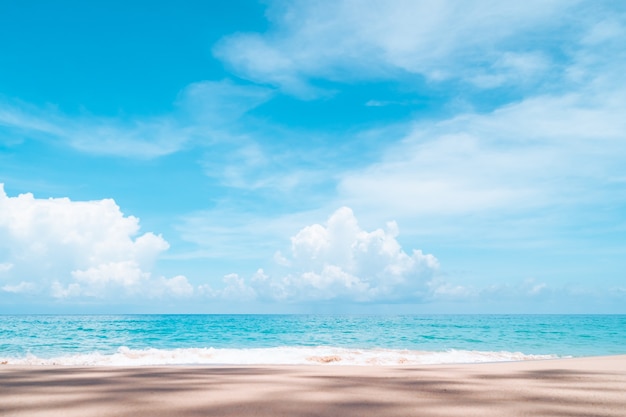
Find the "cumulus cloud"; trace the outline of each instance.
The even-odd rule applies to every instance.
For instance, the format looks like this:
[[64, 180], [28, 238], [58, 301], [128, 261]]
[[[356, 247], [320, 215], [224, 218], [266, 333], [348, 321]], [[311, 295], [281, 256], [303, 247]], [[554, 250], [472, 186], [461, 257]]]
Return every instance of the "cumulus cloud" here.
[[[170, 246], [163, 238], [150, 232], [139, 234], [139, 220], [132, 216], [125, 216], [112, 199], [93, 201], [73, 201], [67, 198], [38, 199], [31, 194], [22, 194], [16, 197], [8, 197], [0, 183], [0, 252], [2, 269], [3, 291], [15, 293], [33, 292], [58, 298], [83, 296], [101, 298], [114, 295], [144, 295], [145, 289], [161, 282], [152, 278], [150, 270], [158, 256]], [[189, 292], [185, 287], [183, 278], [178, 277], [162, 282], [174, 295]]]
[[141, 270], [139, 264], [133, 260], [126, 260], [124, 261], [104, 263], [84, 270], [75, 270], [70, 273], [75, 281], [85, 287], [84, 295], [96, 296], [100, 293], [109, 286], [120, 287], [131, 293], [135, 293], [139, 291], [143, 282], [149, 280], [150, 274]]
[[248, 283], [236, 274], [225, 276], [226, 288], [218, 291], [205, 287], [205, 293], [210, 296], [224, 298], [255, 298], [293, 302], [340, 299], [363, 302], [394, 301], [398, 300], [413, 301], [422, 299], [428, 290], [428, 282], [435, 274], [438, 268], [438, 261], [434, 256], [415, 249], [409, 253], [405, 252], [397, 240], [398, 228], [395, 222], [388, 223], [386, 229], [379, 229], [369, 232], [360, 227], [351, 208], [343, 207], [333, 213], [325, 224], [314, 224], [303, 228], [291, 238], [289, 254], [276, 253], [276, 268], [271, 274], [259, 269]]
[[185, 276], [181, 275], [178, 275], [169, 279], [162, 277], [158, 280], [157, 285], [153, 285], [151, 289], [153, 292], [156, 291], [158, 296], [169, 295], [180, 298], [188, 298], [194, 295], [195, 291], [194, 287], [189, 282]]
[[224, 276], [222, 280], [225, 285], [220, 289], [214, 289], [208, 284], [199, 285], [198, 290], [199, 294], [209, 298], [221, 299], [236, 302], [243, 302], [256, 299], [257, 298], [257, 294], [254, 288], [246, 283], [244, 278], [235, 273], [231, 273]]

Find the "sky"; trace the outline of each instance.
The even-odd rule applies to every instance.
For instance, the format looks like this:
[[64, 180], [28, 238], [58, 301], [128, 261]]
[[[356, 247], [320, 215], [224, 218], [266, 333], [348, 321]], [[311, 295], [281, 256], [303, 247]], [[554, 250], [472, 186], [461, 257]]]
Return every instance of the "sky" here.
[[626, 313], [626, 3], [619, 1], [529, 0], [523, 2], [387, 0], [251, 1], [25, 1], [0, 3], [0, 313], [373, 313], [404, 314], [511, 313]]

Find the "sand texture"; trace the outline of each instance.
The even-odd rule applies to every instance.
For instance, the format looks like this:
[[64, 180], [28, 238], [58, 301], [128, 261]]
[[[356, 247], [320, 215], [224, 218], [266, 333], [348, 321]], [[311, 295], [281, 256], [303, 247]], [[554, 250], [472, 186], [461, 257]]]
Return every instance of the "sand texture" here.
[[325, 365], [313, 366], [155, 367], [103, 368], [35, 366], [29, 367], [0, 365], [0, 416], [98, 416], [102, 417], [145, 416], [272, 416], [434, 416], [500, 416], [619, 416], [626, 417], [626, 356], [505, 363], [408, 367], [357, 367]]

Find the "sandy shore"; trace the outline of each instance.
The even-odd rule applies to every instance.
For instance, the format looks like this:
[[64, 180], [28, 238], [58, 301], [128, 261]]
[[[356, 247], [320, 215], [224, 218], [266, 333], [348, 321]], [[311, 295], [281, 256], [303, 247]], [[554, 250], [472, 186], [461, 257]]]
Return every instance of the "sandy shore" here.
[[0, 366], [0, 416], [6, 416], [248, 416], [460, 416], [464, 417], [475, 416], [626, 416], [626, 360], [625, 356], [505, 363], [408, 367], [280, 366], [212, 367], [159, 367], [97, 368]]

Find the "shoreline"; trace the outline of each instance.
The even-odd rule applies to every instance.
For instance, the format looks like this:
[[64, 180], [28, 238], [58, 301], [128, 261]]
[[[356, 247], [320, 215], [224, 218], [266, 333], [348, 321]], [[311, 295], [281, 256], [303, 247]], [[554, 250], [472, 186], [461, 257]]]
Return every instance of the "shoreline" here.
[[0, 416], [134, 416], [138, 415], [187, 417], [211, 415], [228, 416], [405, 416], [410, 415], [463, 417], [474, 416], [623, 416], [626, 405], [626, 355], [486, 363], [406, 366], [264, 365], [85, 367], [72, 366], [0, 365]]

